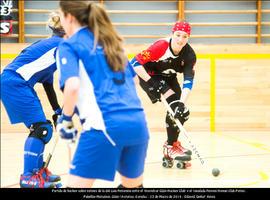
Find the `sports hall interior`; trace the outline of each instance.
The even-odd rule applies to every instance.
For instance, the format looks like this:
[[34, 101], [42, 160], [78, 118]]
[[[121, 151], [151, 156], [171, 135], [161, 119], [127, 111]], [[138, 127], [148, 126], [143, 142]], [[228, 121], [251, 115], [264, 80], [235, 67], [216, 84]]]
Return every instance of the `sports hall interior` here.
[[[175, 166], [168, 168], [162, 167], [162, 147], [167, 137], [165, 123], [166, 110], [162, 103], [152, 104], [138, 84], [139, 79], [135, 78], [137, 91], [145, 111], [150, 132], [150, 141], [146, 160], [144, 176], [144, 186], [151, 188], [187, 188], [191, 187], [246, 188], [270, 188], [270, 1], [119, 1], [109, 1], [101, 0], [97, 2], [104, 5], [114, 25], [125, 41], [125, 49], [129, 59], [146, 48], [157, 39], [170, 36], [172, 26], [178, 19], [184, 19], [192, 25], [191, 37], [189, 42], [197, 54], [196, 72], [193, 88], [187, 102], [190, 113], [190, 118], [184, 126], [192, 142], [197, 148], [200, 154], [207, 162], [207, 166], [202, 166], [198, 158], [193, 153], [190, 169], [179, 169]], [[11, 34], [1, 36], [1, 70], [17, 56], [23, 48], [38, 40], [49, 37], [51, 33], [46, 26], [49, 13], [57, 9], [58, 1], [22, 1], [13, 1], [12, 15], [13, 19], [12, 23], [13, 29]], [[23, 124], [11, 125], [4, 107], [1, 102], [1, 188], [18, 188], [19, 177], [23, 167], [23, 148], [25, 139], [29, 133]], [[71, 146], [71, 156], [68, 152], [69, 148], [64, 141], [59, 140], [54, 152], [49, 168], [53, 172], [61, 175], [64, 184], [66, 180], [70, 160], [76, 145]], [[35, 88], [41, 100], [46, 115], [50, 120], [53, 113], [42, 86], [37, 84]], [[93, 187], [116, 187], [120, 182], [118, 173], [114, 182], [97, 180]], [[59, 89], [57, 73], [55, 73], [55, 86], [60, 104], [62, 101], [62, 94]], [[52, 140], [46, 147], [45, 158], [52, 148], [57, 133], [55, 131]], [[214, 167], [219, 168], [222, 173], [217, 177], [213, 177], [209, 171]], [[189, 142], [180, 134], [180, 139], [185, 146], [189, 148]], [[75, 117], [75, 126], [80, 129], [79, 120]], [[178, 80], [182, 82], [182, 75], [178, 75]]]

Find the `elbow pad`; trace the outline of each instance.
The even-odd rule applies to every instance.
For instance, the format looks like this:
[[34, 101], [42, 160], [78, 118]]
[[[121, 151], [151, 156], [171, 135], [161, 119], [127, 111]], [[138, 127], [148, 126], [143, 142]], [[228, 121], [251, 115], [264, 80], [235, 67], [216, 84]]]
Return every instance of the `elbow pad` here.
[[193, 86], [193, 79], [184, 79], [183, 88], [187, 88], [191, 90]]
[[134, 67], [141, 66], [141, 65], [137, 60], [135, 57], [130, 61], [130, 64]]

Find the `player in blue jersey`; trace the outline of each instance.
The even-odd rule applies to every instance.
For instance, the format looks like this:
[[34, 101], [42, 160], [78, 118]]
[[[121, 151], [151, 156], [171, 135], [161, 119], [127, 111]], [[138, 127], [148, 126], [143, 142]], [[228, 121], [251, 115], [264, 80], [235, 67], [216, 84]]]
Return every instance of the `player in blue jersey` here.
[[131, 188], [142, 187], [144, 166], [148, 143], [149, 135], [144, 112], [139, 99], [137, 95], [133, 78], [135, 74], [125, 55], [121, 38], [115, 30], [106, 12], [100, 5], [83, 1], [60, 1], [61, 15], [61, 22], [69, 38], [59, 45], [60, 85], [64, 93], [63, 111], [58, 121], [57, 129], [63, 139], [74, 139], [76, 132], [72, 122], [72, 118], [75, 108], [77, 111], [82, 124], [82, 130], [70, 169], [67, 183], [67, 187], [91, 187], [96, 179], [101, 179], [113, 181], [117, 170], [121, 176], [121, 183], [119, 187]]
[[[188, 22], [182, 21], [177, 21], [173, 27], [171, 37], [159, 39], [132, 59], [131, 63], [139, 77], [140, 85], [147, 94], [153, 103], [156, 103], [160, 99], [160, 95], [164, 95], [168, 104], [175, 113], [173, 117], [167, 112], [165, 120], [166, 121], [167, 139], [163, 147], [163, 155], [164, 153], [163, 164], [164, 167], [173, 167], [173, 159], [184, 161], [184, 164], [178, 165], [184, 168], [191, 165], [185, 161], [190, 161], [192, 152], [188, 149], [184, 148], [178, 139], [180, 131], [174, 121], [174, 118], [179, 119], [182, 124], [189, 119], [189, 111], [185, 105], [193, 86], [193, 82], [195, 74], [195, 70], [196, 56], [195, 52], [188, 42], [189, 37], [191, 32], [191, 28]], [[182, 89], [178, 82], [177, 77], [178, 72], [183, 74], [183, 84]]]
[[49, 20], [48, 26], [54, 31], [52, 37], [37, 42], [24, 49], [3, 71], [1, 75], [1, 98], [10, 120], [12, 124], [19, 123], [24, 123], [26, 127], [31, 131], [25, 142], [24, 149], [24, 170], [20, 180], [20, 186], [23, 188], [47, 188], [54, 187], [56, 182], [60, 180], [60, 176], [51, 174], [51, 172], [46, 168], [44, 168], [43, 158], [43, 154], [45, 146], [50, 140], [53, 133], [53, 129], [51, 121], [47, 120], [39, 99], [34, 89], [35, 83], [42, 83], [50, 103], [54, 112], [53, 119], [56, 123], [57, 118], [61, 113], [61, 109], [58, 103], [53, 84], [53, 75], [56, 69], [56, 61], [55, 57], [56, 53], [56, 49], [62, 40], [65, 33], [61, 25], [59, 16], [55, 12]]

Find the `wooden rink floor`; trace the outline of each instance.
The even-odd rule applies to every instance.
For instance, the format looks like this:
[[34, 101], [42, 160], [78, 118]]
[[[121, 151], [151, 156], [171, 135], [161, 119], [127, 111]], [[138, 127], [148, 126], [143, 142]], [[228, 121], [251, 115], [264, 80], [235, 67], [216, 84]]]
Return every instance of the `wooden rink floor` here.
[[[208, 171], [203, 168], [195, 155], [193, 154], [192, 167], [188, 169], [179, 169], [174, 165], [172, 169], [162, 168], [162, 146], [166, 136], [164, 132], [156, 131], [152, 132], [146, 160], [144, 178], [144, 187], [149, 188], [213, 188], [270, 188], [270, 135], [266, 132], [259, 132], [241, 133], [233, 132], [224, 134], [222, 133], [211, 134], [208, 132], [195, 132], [189, 133], [192, 137], [192, 141], [196, 144], [201, 156], [206, 160], [209, 166], [220, 168], [221, 174], [217, 177], [213, 177]], [[20, 174], [23, 168], [23, 145], [26, 134], [18, 133], [1, 133], [1, 188], [17, 188]], [[65, 184], [69, 162], [67, 147], [65, 141], [59, 140], [50, 164], [50, 169], [55, 173], [61, 175], [63, 184]], [[119, 183], [119, 175], [117, 174], [114, 182], [97, 180], [93, 186], [97, 188], [116, 187]], [[53, 142], [46, 146], [45, 157], [52, 146]]]

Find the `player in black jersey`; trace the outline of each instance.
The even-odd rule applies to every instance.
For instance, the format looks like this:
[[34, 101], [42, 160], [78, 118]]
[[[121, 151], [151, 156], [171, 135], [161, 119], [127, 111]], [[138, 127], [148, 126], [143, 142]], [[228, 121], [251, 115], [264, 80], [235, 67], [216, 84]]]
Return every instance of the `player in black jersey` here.
[[[139, 78], [141, 86], [153, 103], [155, 103], [160, 100], [160, 96], [163, 95], [175, 114], [173, 117], [168, 112], [166, 116], [167, 140], [163, 147], [164, 156], [163, 161], [163, 167], [173, 167], [173, 160], [187, 161], [191, 160], [191, 151], [183, 147], [178, 139], [180, 131], [174, 122], [174, 118], [177, 118], [182, 124], [189, 119], [189, 110], [185, 105], [193, 85], [193, 82], [195, 71], [194, 67], [196, 62], [196, 55], [192, 47], [187, 43], [191, 32], [190, 24], [184, 21], [180, 21], [175, 23], [172, 29], [172, 35], [168, 38], [163, 38], [158, 40], [145, 50], [135, 56], [131, 62]], [[183, 83], [182, 90], [177, 79], [177, 73], [183, 73]]]

